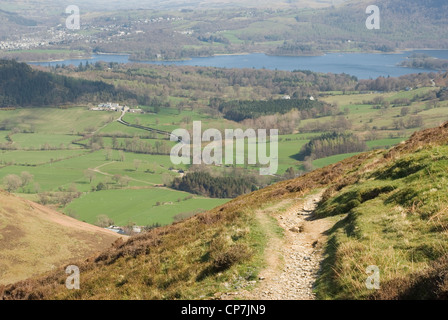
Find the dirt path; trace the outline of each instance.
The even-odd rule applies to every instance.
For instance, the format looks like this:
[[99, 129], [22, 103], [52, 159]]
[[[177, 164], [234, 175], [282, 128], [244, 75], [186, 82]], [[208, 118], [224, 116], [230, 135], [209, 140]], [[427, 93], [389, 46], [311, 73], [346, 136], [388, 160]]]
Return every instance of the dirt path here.
[[[325, 220], [312, 220], [312, 214], [323, 193], [311, 195], [288, 208], [285, 213], [274, 215], [285, 232], [284, 240], [270, 235], [270, 241], [265, 252], [266, 256], [267, 268], [260, 273], [260, 283], [255, 289], [242, 295], [243, 299], [268, 300], [308, 300], [315, 299], [313, 291], [313, 285], [316, 280], [322, 258], [322, 245], [326, 241], [323, 233], [331, 227], [331, 223]], [[269, 218], [269, 213], [259, 212], [258, 217], [262, 226]]]
[[[105, 163], [95, 168], [91, 169], [88, 169], [96, 173], [107, 176], [112, 177], [113, 177], [113, 175], [109, 173], [101, 171], [101, 168], [111, 164], [116, 163], [116, 161], [111, 161], [113, 162]], [[155, 184], [150, 182], [133, 178], [129, 177], [129, 179], [132, 181], [143, 183], [152, 186], [156, 185]]]

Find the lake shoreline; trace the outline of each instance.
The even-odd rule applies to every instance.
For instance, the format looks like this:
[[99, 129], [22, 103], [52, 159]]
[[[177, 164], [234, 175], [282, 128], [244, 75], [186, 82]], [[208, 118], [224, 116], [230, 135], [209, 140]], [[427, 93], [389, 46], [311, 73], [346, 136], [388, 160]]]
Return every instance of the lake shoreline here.
[[[392, 52], [370, 51], [354, 52], [356, 51], [327, 51], [322, 53], [316, 54], [292, 55], [284, 55], [272, 54], [265, 52], [251, 52], [229, 53], [219, 53], [208, 56], [191, 57], [180, 59], [172, 59], [168, 60], [158, 59], [150, 60], [152, 59], [144, 60], [128, 59], [128, 62], [136, 63], [155, 62], [159, 63], [168, 62], [177, 62], [190, 61], [199, 58], [206, 58], [232, 56], [245, 56], [255, 54], [263, 54], [272, 57], [319, 57], [331, 54], [380, 54], [378, 55], [389, 54], [393, 55], [416, 51], [447, 51], [448, 49], [430, 48], [405, 48], [407, 49], [396, 50]], [[32, 63], [30, 64], [39, 63], [49, 63], [62, 62], [72, 60], [93, 60], [95, 56], [124, 56], [130, 57], [132, 53], [120, 53], [100, 52], [96, 52], [89, 56], [80, 56], [72, 58], [69, 57], [60, 59], [48, 60], [42, 60], [22, 61], [25, 63]]]
[[106, 54], [93, 54], [90, 59], [74, 59], [55, 62], [40, 62], [28, 63], [32, 65], [38, 65], [43, 67], [61, 65], [60, 64], [77, 66], [84, 61], [88, 61], [91, 64], [101, 61], [108, 63], [166, 65], [211, 67], [229, 69], [267, 69], [272, 70], [295, 71], [305, 70], [318, 73], [347, 74], [357, 77], [359, 79], [374, 79], [380, 77], [398, 77], [406, 74], [426, 72], [434, 72], [434, 70], [403, 67], [398, 65], [412, 53], [424, 52], [436, 57], [448, 59], [448, 50], [406, 50], [401, 52], [389, 53], [359, 53], [351, 52], [347, 53], [337, 52], [329, 52], [319, 56], [273, 56], [262, 53], [219, 54], [209, 57], [200, 57], [183, 60], [164, 61], [160, 60], [150, 61], [134, 61], [129, 59], [130, 55], [126, 54], [115, 55], [110, 53]]

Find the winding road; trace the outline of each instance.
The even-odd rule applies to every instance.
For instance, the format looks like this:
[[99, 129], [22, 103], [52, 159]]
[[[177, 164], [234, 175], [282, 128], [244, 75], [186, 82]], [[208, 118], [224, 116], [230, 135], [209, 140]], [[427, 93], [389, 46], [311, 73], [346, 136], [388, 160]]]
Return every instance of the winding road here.
[[127, 106], [126, 108], [124, 108], [120, 117], [117, 121], [118, 122], [126, 126], [133, 127], [138, 129], [145, 130], [150, 132], [154, 132], [158, 134], [165, 135], [171, 138], [172, 137], [173, 137], [180, 142], [181, 142], [181, 138], [172, 134], [172, 133], [158, 129], [147, 127], [139, 125], [131, 124], [124, 120], [123, 119], [124, 116], [129, 109]]

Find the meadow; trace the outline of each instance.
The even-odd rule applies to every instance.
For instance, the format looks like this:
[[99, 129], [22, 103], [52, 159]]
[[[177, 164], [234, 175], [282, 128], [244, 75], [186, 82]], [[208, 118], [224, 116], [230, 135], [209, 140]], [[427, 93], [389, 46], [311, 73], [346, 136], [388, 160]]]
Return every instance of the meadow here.
[[200, 211], [204, 211], [209, 210], [227, 202], [227, 199], [213, 199], [197, 197], [189, 198], [189, 193], [163, 188], [151, 188], [135, 189], [109, 190], [98, 192], [89, 193], [74, 201], [64, 210], [74, 215], [79, 219], [92, 224], [96, 223], [98, 215], [106, 215], [118, 225], [124, 225], [135, 224], [143, 226], [156, 224], [167, 225], [174, 222], [173, 217], [179, 214]]
[[[152, 155], [101, 149], [96, 151], [71, 143], [75, 141], [88, 144], [89, 138], [81, 140], [85, 135], [89, 136], [93, 132], [104, 134], [116, 132], [133, 135], [137, 133], [147, 137], [148, 132], [124, 126], [112, 121], [118, 117], [118, 113], [100, 112], [91, 112], [85, 106], [66, 109], [51, 108], [37, 109], [21, 109], [0, 112], [0, 122], [5, 130], [0, 131], [3, 143], [8, 143], [7, 138], [11, 139], [11, 145], [17, 150], [0, 150], [0, 180], [11, 174], [20, 175], [24, 170], [33, 176], [32, 182], [15, 190], [16, 195], [39, 202], [38, 194], [48, 194], [56, 197], [63, 193], [80, 192], [81, 196], [67, 206], [63, 206], [58, 203], [48, 204], [90, 223], [95, 223], [98, 215], [106, 214], [118, 224], [123, 225], [133, 222], [142, 225], [171, 224], [175, 215], [210, 209], [228, 201], [224, 199], [210, 199], [198, 197], [189, 197], [188, 193], [164, 188], [154, 188], [155, 185], [163, 185], [180, 175], [171, 168], [186, 170], [187, 166], [183, 165], [173, 166], [168, 155]], [[168, 141], [165, 136], [158, 139], [144, 139], [153, 145], [158, 142], [166, 142], [170, 149], [175, 143]], [[112, 137], [103, 137], [104, 148], [112, 148]], [[151, 115], [141, 115], [141, 122], [147, 121], [151, 126]], [[167, 120], [172, 110], [167, 110], [164, 121]], [[117, 138], [118, 143], [124, 143], [126, 138]], [[97, 191], [99, 185], [104, 185], [105, 190]], [[117, 177], [125, 177], [124, 181], [119, 181]], [[182, 117], [190, 115], [188, 111]], [[136, 117], [130, 117], [133, 122]], [[178, 120], [173, 117], [172, 122]]]
[[[41, 194], [48, 194], [52, 200], [49, 205], [59, 210], [75, 216], [90, 223], [95, 223], [97, 215], [106, 214], [117, 224], [135, 223], [140, 224], [170, 224], [177, 214], [210, 209], [229, 200], [194, 197], [184, 200], [188, 195], [183, 192], [157, 187], [161, 185], [169, 185], [173, 179], [180, 176], [178, 170], [189, 171], [190, 165], [173, 165], [168, 152], [177, 143], [169, 141], [167, 137], [135, 128], [125, 126], [115, 121], [121, 115], [117, 112], [92, 112], [87, 107], [49, 108], [8, 110], [0, 112], [0, 141], [3, 148], [0, 152], [0, 180], [6, 188], [4, 178], [11, 174], [20, 175], [25, 171], [33, 175], [33, 180], [26, 186], [18, 187], [14, 193], [39, 202]], [[429, 108], [425, 102], [415, 98], [438, 88], [420, 88], [415, 90], [380, 94], [371, 94], [332, 92], [322, 93], [322, 101], [338, 105], [341, 115], [302, 120], [295, 133], [279, 135], [279, 169], [276, 176], [280, 178], [291, 167], [296, 173], [309, 170], [297, 156], [303, 146], [313, 138], [326, 131], [306, 131], [313, 124], [329, 124], [342, 115], [350, 124], [350, 131], [364, 137], [368, 149], [387, 148], [402, 142], [419, 128], [405, 128], [398, 130], [394, 127], [394, 120], [418, 115], [423, 118], [423, 127], [437, 126], [448, 115], [448, 101], [439, 102], [437, 108]], [[141, 114], [126, 114], [124, 118], [127, 122], [170, 132], [179, 128], [191, 130], [193, 121], [201, 121], [203, 131], [212, 127], [220, 130], [241, 128], [246, 129], [242, 124], [223, 119], [201, 103], [196, 107], [178, 107], [175, 102], [184, 101], [174, 97], [169, 97], [173, 102], [170, 107], [140, 106], [147, 113]], [[133, 142], [140, 141], [151, 146], [152, 150], [163, 144], [165, 154], [149, 154], [130, 152], [126, 147]], [[311, 160], [312, 168], [321, 168], [354, 155], [350, 153]], [[409, 99], [409, 106], [389, 106], [378, 109], [372, 102], [377, 96], [390, 103], [398, 99]], [[223, 165], [210, 168], [214, 175], [232, 175], [233, 166]], [[60, 194], [81, 193], [65, 205], [58, 202]], [[258, 175], [258, 167], [253, 165], [236, 165], [248, 174]], [[91, 142], [94, 134], [100, 137], [100, 146], [93, 149]], [[402, 110], [407, 107], [410, 115], [402, 116]], [[248, 156], [248, 144], [246, 140], [244, 155]], [[114, 149], [114, 144], [120, 146], [121, 150]], [[244, 95], [246, 90], [242, 87], [240, 94]]]

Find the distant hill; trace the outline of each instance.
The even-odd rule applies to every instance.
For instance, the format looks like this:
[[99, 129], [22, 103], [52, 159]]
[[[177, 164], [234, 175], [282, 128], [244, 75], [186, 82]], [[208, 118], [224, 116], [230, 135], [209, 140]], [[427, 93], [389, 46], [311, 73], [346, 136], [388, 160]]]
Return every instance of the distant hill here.
[[16, 13], [3, 10], [0, 9], [0, 13], [1, 21], [7, 21], [12, 24], [15, 24], [23, 26], [37, 26], [37, 22], [31, 19], [28, 19]]
[[115, 89], [113, 85], [98, 81], [91, 81], [72, 78], [32, 69], [29, 65], [11, 60], [0, 60], [0, 107], [29, 107], [54, 106], [72, 103], [93, 102], [109, 100], [117, 100], [130, 98], [134, 98], [135, 95]]
[[[127, 0], [98, 0], [94, 1], [82, 0], [78, 0], [76, 4], [85, 10], [97, 10], [101, 11], [122, 10], [145, 9], [170, 10], [185, 9], [195, 9], [232, 7], [253, 8], [269, 8], [302, 7], [323, 7], [332, 5], [332, 3], [339, 4], [348, 0], [304, 0], [296, 1], [274, 0], [209, 0], [205, 1], [191, 0], [153, 0], [149, 1]], [[61, 3], [56, 0], [41, 0], [35, 4], [22, 0], [6, 0], [6, 2], [13, 2], [20, 12], [27, 12], [31, 9], [37, 9], [49, 7], [53, 7]]]
[[[388, 26], [392, 25], [396, 25], [396, 22], [386, 20], [393, 17], [404, 22], [411, 23], [415, 23], [416, 21], [404, 21], [408, 18], [418, 19], [417, 21], [425, 22], [425, 25], [415, 25], [415, 30], [408, 30], [416, 35], [420, 34], [422, 28], [426, 28], [429, 25], [436, 25], [442, 22], [446, 23], [448, 19], [447, 15], [448, 11], [448, 3], [443, 0], [379, 0], [374, 2], [379, 8], [383, 18], [383, 22]], [[368, 5], [372, 5], [372, 1], [366, 0], [346, 2], [341, 8], [350, 8], [365, 11]]]
[[[84, 280], [79, 291], [75, 292], [66, 290], [63, 284], [66, 277], [63, 269], [55, 269], [51, 274], [0, 288], [0, 298], [9, 299], [195, 299], [206, 299], [219, 296], [224, 292], [240, 291], [257, 282], [259, 272], [265, 265], [263, 261], [271, 261], [278, 247], [268, 248], [269, 241], [276, 233], [293, 232], [289, 230], [278, 231], [274, 217], [280, 220], [285, 211], [281, 209], [285, 202], [297, 201], [319, 190], [323, 195], [313, 214], [315, 221], [322, 219], [333, 225], [327, 232], [328, 240], [323, 245], [325, 257], [316, 287], [318, 299], [444, 299], [448, 298], [447, 260], [448, 192], [446, 182], [448, 178], [448, 122], [439, 127], [415, 133], [409, 140], [389, 150], [376, 150], [361, 154], [292, 180], [281, 182], [250, 194], [242, 196], [222, 206], [179, 223], [136, 236], [90, 259], [78, 262]], [[381, 271], [381, 289], [371, 291], [366, 286], [366, 268], [373, 265]]]
[[7, 40], [10, 36], [15, 35], [35, 32], [39, 28], [40, 24], [37, 19], [31, 17], [27, 12], [19, 10], [15, 10], [19, 8], [17, 8], [14, 3], [8, 6], [2, 1], [0, 12], [0, 41]]
[[71, 261], [86, 257], [109, 248], [113, 242], [122, 237], [116, 233], [79, 221], [35, 203], [20, 198], [0, 190], [0, 284], [8, 284], [49, 271]]
[[[332, 50], [352, 51], [356, 52], [360, 51], [393, 52], [404, 49], [417, 48], [435, 48], [444, 49], [448, 48], [448, 2], [441, 0], [379, 0], [374, 2], [367, 0], [351, 0], [335, 7], [320, 9], [310, 16], [306, 13], [298, 13], [296, 18], [298, 25], [296, 35], [271, 52], [271, 54], [292, 55], [311, 53], [320, 53]], [[365, 25], [367, 17], [366, 8], [373, 4], [380, 8], [380, 30], [368, 30]]]

